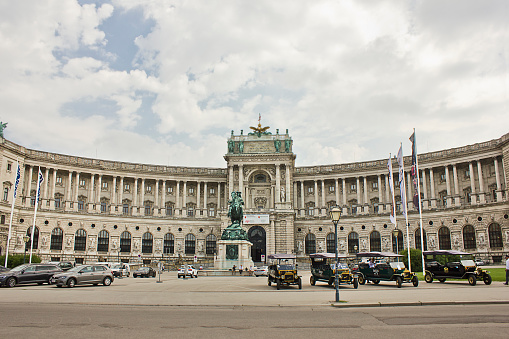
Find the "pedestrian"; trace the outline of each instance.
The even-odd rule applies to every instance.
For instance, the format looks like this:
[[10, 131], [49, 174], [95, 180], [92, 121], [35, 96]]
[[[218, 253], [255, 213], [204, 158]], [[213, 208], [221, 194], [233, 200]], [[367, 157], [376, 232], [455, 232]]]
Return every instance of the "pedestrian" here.
[[232, 270], [232, 275], [235, 275], [236, 267], [237, 266], [233, 265]]
[[240, 275], [242, 275], [243, 271], [243, 267], [241, 264], [239, 268]]
[[249, 268], [249, 275], [252, 276], [253, 274], [253, 268], [252, 264]]
[[506, 274], [506, 283], [505, 281], [504, 285], [508, 285], [509, 283], [509, 254], [508, 254], [505, 256], [506, 260], [506, 270], [505, 268]]

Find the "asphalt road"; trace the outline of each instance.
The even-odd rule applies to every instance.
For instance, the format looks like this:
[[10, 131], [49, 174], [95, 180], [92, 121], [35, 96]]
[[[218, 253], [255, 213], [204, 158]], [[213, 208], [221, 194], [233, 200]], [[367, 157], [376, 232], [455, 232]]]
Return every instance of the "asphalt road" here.
[[355, 290], [350, 286], [340, 286], [341, 303], [333, 303], [334, 289], [324, 284], [308, 285], [309, 275], [304, 274], [304, 285], [302, 291], [293, 286], [277, 291], [274, 286], [269, 287], [265, 277], [201, 277], [197, 279], [177, 279], [175, 271], [163, 274], [160, 284], [153, 278], [132, 278], [116, 279], [111, 286], [79, 286], [72, 289], [33, 285], [0, 289], [0, 334], [2, 338], [16, 337], [31, 338], [49, 337], [53, 338], [118, 337], [144, 337], [148, 336], [213, 338], [218, 337], [273, 337], [296, 338], [321, 336], [368, 338], [386, 336], [395, 337], [434, 338], [507, 338], [509, 331], [509, 288], [501, 284], [469, 286], [466, 281], [451, 281], [428, 284], [421, 282], [417, 288], [408, 283], [397, 289], [394, 283], [367, 284]]

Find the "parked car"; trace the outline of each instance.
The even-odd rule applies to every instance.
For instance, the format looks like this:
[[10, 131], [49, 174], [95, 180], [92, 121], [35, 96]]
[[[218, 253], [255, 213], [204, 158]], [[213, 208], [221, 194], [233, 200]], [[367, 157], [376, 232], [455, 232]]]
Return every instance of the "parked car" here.
[[90, 284], [97, 285], [101, 283], [105, 286], [110, 286], [114, 279], [112, 272], [106, 267], [102, 265], [79, 265], [64, 272], [53, 275], [49, 283], [54, 284], [58, 287], [66, 286], [71, 288], [80, 284]]
[[302, 289], [302, 281], [301, 276], [298, 275], [297, 270], [296, 257], [292, 254], [272, 254], [267, 257], [270, 263], [271, 263], [268, 267], [268, 286], [271, 286], [272, 282], [276, 284], [278, 290], [284, 285], [297, 285], [299, 289]]
[[440, 282], [444, 282], [448, 279], [467, 279], [469, 284], [472, 286], [476, 285], [477, 280], [482, 280], [486, 285], [490, 285], [492, 281], [492, 278], [489, 271], [484, 270], [477, 266], [470, 253], [452, 250], [438, 250], [434, 251], [424, 251], [423, 253], [425, 260], [425, 281], [428, 283], [432, 283], [435, 278]]
[[130, 275], [130, 268], [129, 264], [123, 263], [114, 263], [113, 265], [112, 263], [110, 268], [112, 272], [114, 277], [129, 277]]
[[476, 265], [477, 266], [481, 266], [486, 265], [486, 262], [481, 259], [475, 259], [474, 261]]
[[398, 288], [402, 287], [402, 283], [412, 283], [414, 287], [417, 287], [419, 283], [418, 277], [413, 273], [406, 269], [403, 262], [390, 262], [391, 259], [402, 257], [402, 255], [389, 252], [361, 252], [356, 254], [358, 258], [368, 258], [372, 259], [371, 264], [367, 262], [360, 262], [356, 271], [358, 275], [358, 283], [363, 285], [367, 282], [372, 282], [377, 285], [381, 281], [395, 281]]
[[44, 283], [49, 283], [51, 278], [54, 274], [62, 272], [61, 268], [55, 265], [49, 264], [24, 264], [16, 267], [8, 271], [0, 273], [0, 286], [14, 287], [19, 284], [37, 283], [37, 284], [41, 285]]
[[72, 262], [68, 261], [52, 261], [46, 263], [49, 264], [55, 265], [59, 267], [64, 271], [68, 270], [74, 267], [75, 266]]
[[190, 265], [182, 265], [179, 269], [177, 275], [179, 279], [180, 277], [184, 278], [187, 276], [191, 277], [191, 278], [195, 277], [196, 279], [198, 276], [198, 274], [196, 268], [193, 267], [195, 266]]
[[134, 278], [139, 277], [147, 277], [147, 278], [151, 276], [154, 277], [156, 276], [156, 271], [151, 267], [144, 266], [139, 268], [133, 272], [133, 276]]
[[[334, 253], [316, 253], [310, 254], [311, 264], [311, 272], [310, 283], [313, 287], [317, 281], [322, 281], [327, 282], [329, 286], [333, 286], [335, 279], [335, 268], [336, 266]], [[347, 264], [344, 262], [348, 257], [344, 255], [338, 255], [338, 284], [351, 284], [356, 290], [358, 287], [358, 280], [356, 275], [351, 272]]]
[[261, 266], [259, 267], [255, 267], [254, 272], [254, 274], [256, 277], [261, 276], [267, 276], [268, 274], [268, 266]]
[[9, 270], [9, 269], [3, 266], [0, 266], [0, 272], [4, 272]]

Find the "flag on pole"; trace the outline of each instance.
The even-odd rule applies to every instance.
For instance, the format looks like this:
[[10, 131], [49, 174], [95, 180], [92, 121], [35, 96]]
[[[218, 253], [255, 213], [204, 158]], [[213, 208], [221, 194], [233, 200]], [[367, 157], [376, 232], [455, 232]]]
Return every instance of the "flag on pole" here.
[[396, 224], [395, 204], [394, 189], [393, 172], [391, 155], [390, 155], [388, 160], [388, 164], [387, 164], [389, 176], [388, 175], [389, 181], [389, 185], [391, 193], [392, 201], [391, 205], [390, 220], [395, 226]]
[[39, 167], [38, 177], [38, 181], [37, 192], [36, 202], [35, 205], [37, 206], [40, 199], [40, 195], [41, 189], [40, 190], [41, 185], [44, 180], [44, 178], [40, 169]]
[[411, 174], [414, 190], [413, 203], [415, 208], [419, 211], [420, 209], [420, 199], [418, 189], [419, 185], [418, 181], [417, 164], [417, 158], [416, 160], [417, 155], [415, 141], [415, 132], [410, 136], [409, 140], [411, 141], [412, 145], [412, 161]]
[[15, 184], [13, 194], [13, 198], [11, 206], [11, 210], [9, 226], [7, 242], [5, 258], [5, 267], [7, 267], [8, 263], [8, 256], [11, 237], [12, 224], [14, 211], [14, 207], [16, 198], [17, 190], [20, 178], [20, 168], [19, 161], [17, 161], [17, 171], [15, 180]]
[[17, 172], [15, 181], [14, 194], [13, 196], [15, 200], [17, 193], [17, 189], [19, 184], [20, 176], [20, 166], [18, 162], [17, 168]]
[[402, 212], [405, 217], [407, 217], [406, 191], [404, 175], [404, 166], [402, 150], [402, 146], [400, 146], [400, 148], [398, 152], [397, 158], [399, 166], [399, 179], [398, 177], [399, 182], [401, 201], [401, 206]]

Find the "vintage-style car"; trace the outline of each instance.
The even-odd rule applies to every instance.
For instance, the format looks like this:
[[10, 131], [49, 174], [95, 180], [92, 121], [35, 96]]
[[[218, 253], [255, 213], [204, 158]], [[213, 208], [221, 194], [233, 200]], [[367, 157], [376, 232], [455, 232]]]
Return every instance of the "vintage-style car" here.
[[271, 286], [272, 282], [276, 284], [278, 290], [284, 285], [298, 285], [298, 289], [302, 289], [302, 281], [301, 276], [297, 275], [297, 271], [296, 256], [292, 254], [272, 254], [267, 257], [269, 262], [268, 271], [268, 286]]
[[[330, 286], [334, 285], [336, 261], [335, 260], [335, 253], [315, 253], [309, 255], [311, 262], [311, 271], [310, 284], [313, 286], [319, 281], [327, 282]], [[356, 275], [351, 272], [345, 261], [348, 257], [344, 255], [338, 255], [338, 261], [337, 265], [338, 269], [338, 284], [351, 284], [355, 289], [358, 288], [358, 280]]]
[[363, 285], [367, 282], [372, 282], [377, 285], [380, 281], [395, 281], [398, 288], [402, 287], [402, 283], [412, 283], [414, 287], [417, 287], [419, 283], [418, 277], [413, 273], [406, 269], [403, 262], [393, 262], [394, 258], [402, 257], [402, 255], [389, 252], [361, 252], [356, 254], [358, 258], [370, 258], [369, 262], [359, 262], [357, 272], [359, 284]]
[[490, 285], [492, 281], [492, 278], [489, 271], [484, 270], [477, 266], [470, 253], [452, 250], [437, 250], [433, 251], [424, 251], [423, 253], [425, 260], [425, 276], [424, 278], [427, 283], [432, 283], [435, 278], [440, 282], [444, 282], [448, 279], [467, 279], [469, 284], [473, 286], [476, 285], [477, 280], [482, 280], [486, 285]]

